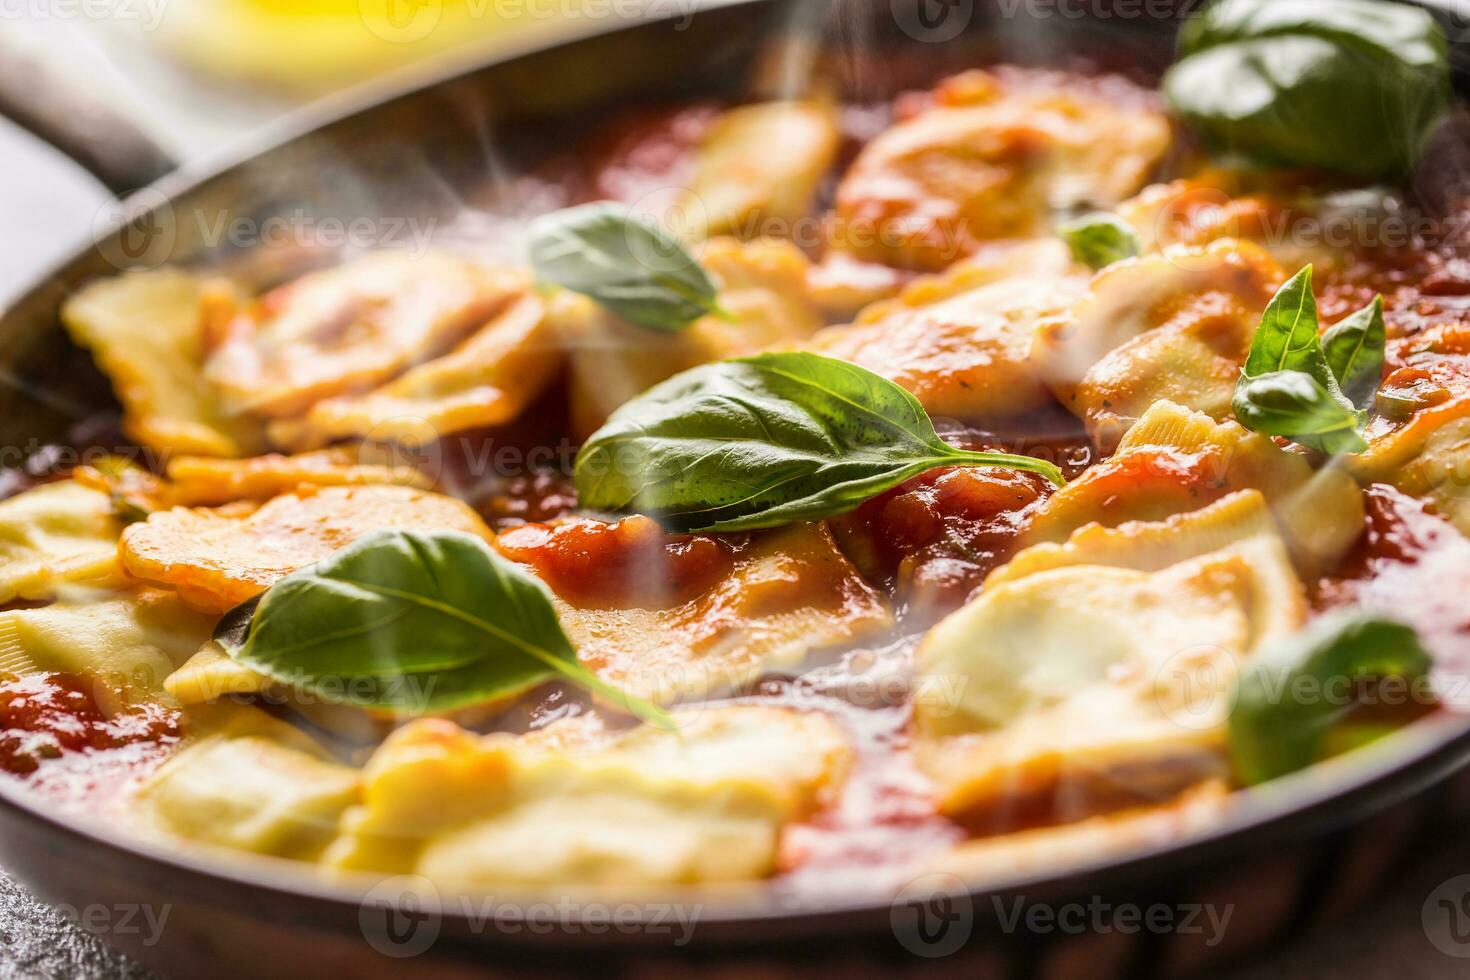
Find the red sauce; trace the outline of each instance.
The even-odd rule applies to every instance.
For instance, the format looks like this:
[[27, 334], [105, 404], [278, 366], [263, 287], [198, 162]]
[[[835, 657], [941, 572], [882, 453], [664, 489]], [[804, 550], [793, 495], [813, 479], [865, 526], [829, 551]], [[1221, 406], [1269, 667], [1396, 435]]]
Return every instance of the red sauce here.
[[62, 673], [20, 675], [0, 675], [0, 759], [0, 769], [15, 775], [30, 776], [51, 761], [68, 755], [118, 749], [138, 743], [168, 745], [178, 741], [180, 716], [177, 711], [153, 704], [142, 704], [109, 714], [100, 707], [86, 678]]
[[749, 540], [745, 535], [679, 535], [667, 533], [657, 522], [645, 516], [631, 516], [613, 524], [580, 517], [552, 524], [528, 524], [503, 532], [496, 541], [501, 552], [513, 560], [527, 564], [561, 597], [576, 605], [621, 608], [666, 609], [699, 596], [728, 574]]
[[1446, 521], [1434, 514], [1426, 503], [1385, 485], [1375, 485], [1366, 492], [1367, 530], [1356, 551], [1343, 566], [1339, 576], [1318, 584], [1316, 600], [1320, 607], [1354, 606], [1392, 616], [1414, 627], [1435, 659], [1434, 684], [1447, 706], [1470, 709], [1470, 602], [1470, 542]]
[[1007, 469], [968, 467], [932, 471], [863, 503], [855, 512], [832, 521], [841, 546], [867, 578], [893, 588], [896, 610], [907, 626], [917, 628], [931, 623], [963, 604], [994, 568], [1008, 559], [1033, 509], [1050, 494], [1050, 484], [1039, 476]]
[[647, 210], [658, 210], [658, 204], [648, 198], [687, 186], [692, 174], [694, 152], [718, 116], [718, 108], [708, 103], [684, 106], [633, 110], [612, 121], [595, 135], [581, 154], [587, 161], [586, 181], [588, 201], [609, 200], [648, 206]]
[[573, 514], [577, 505], [577, 495], [571, 476], [561, 472], [545, 471], [513, 477], [505, 480], [502, 488], [481, 504], [480, 511], [492, 528], [498, 532], [529, 523], [552, 521]]
[[[1111, 527], [1122, 521], [1162, 519], [1170, 515], [1195, 509], [1219, 499], [1232, 489], [1227, 477], [1230, 464], [1228, 455], [1218, 450], [1190, 453], [1167, 449], [1131, 452], [1104, 461], [1090, 468], [1075, 483], [1090, 487], [1088, 496], [1101, 502], [1092, 518]], [[1148, 512], [1140, 510], [1142, 504], [1148, 504]]]

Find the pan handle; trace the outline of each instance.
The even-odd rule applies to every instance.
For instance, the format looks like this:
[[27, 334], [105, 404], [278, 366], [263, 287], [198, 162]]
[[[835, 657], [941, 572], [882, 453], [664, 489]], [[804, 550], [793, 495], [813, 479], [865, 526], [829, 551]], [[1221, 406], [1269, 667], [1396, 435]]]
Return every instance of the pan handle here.
[[0, 30], [0, 114], [47, 142], [79, 164], [120, 197], [152, 183], [177, 167], [174, 159], [121, 110], [67, 72], [61, 59], [49, 56], [21, 39], [14, 30]]

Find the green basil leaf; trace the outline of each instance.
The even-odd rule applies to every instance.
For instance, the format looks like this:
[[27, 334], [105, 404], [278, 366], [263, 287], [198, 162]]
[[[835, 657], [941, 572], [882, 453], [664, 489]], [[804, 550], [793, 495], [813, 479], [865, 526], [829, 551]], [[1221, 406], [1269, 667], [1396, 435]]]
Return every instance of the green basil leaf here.
[[1312, 289], [1312, 265], [1305, 266], [1278, 290], [1263, 312], [1231, 403], [1238, 421], [1251, 430], [1287, 437], [1302, 445], [1328, 453], [1358, 453], [1368, 448], [1360, 433], [1365, 417], [1343, 394], [1326, 357], [1318, 330], [1318, 313]]
[[1058, 233], [1068, 245], [1074, 259], [1095, 270], [1139, 254], [1140, 244], [1136, 234], [1131, 227], [1115, 215], [1104, 213], [1096, 213], [1083, 216], [1058, 226]]
[[1386, 328], [1382, 312], [1382, 298], [1380, 294], [1367, 306], [1345, 318], [1324, 333], [1321, 341], [1326, 361], [1343, 394], [1359, 409], [1366, 409], [1374, 403], [1374, 396], [1381, 382], [1386, 346]]
[[1264, 310], [1245, 363], [1245, 376], [1251, 378], [1282, 371], [1300, 371], [1308, 374], [1326, 388], [1332, 375], [1322, 352], [1317, 308], [1312, 288], [1313, 267], [1309, 264], [1288, 280], [1277, 292]]
[[1394, 621], [1357, 612], [1345, 612], [1325, 616], [1300, 633], [1285, 637], [1261, 652], [1237, 683], [1229, 721], [1229, 743], [1233, 767], [1240, 782], [1251, 786], [1304, 768], [1317, 761], [1329, 732], [1351, 705], [1343, 702], [1355, 683], [1365, 679], [1394, 677], [1416, 682], [1427, 675], [1433, 662], [1412, 628]]
[[328, 700], [409, 715], [439, 712], [519, 694], [549, 679], [562, 678], [595, 692], [609, 702], [652, 720], [667, 721], [664, 712], [607, 685], [579, 663], [543, 583], [475, 537], [464, 533], [387, 530], [370, 533], [322, 561], [287, 576], [255, 600], [228, 613], [214, 635], [232, 658], [278, 681]]
[[1378, 0], [1217, 0], [1185, 24], [1179, 35], [1179, 59], [1164, 77], [1163, 90], [1176, 113], [1193, 126], [1214, 150], [1268, 166], [1307, 167], [1368, 178], [1398, 177], [1410, 170], [1421, 154], [1432, 126], [1449, 103], [1450, 87], [1446, 37], [1429, 13], [1409, 5]]
[[917, 398], [893, 382], [851, 363], [805, 352], [766, 354], [700, 366], [669, 379], [620, 407], [580, 450], [573, 473], [582, 505], [606, 511], [635, 510], [652, 514], [677, 530], [748, 530], [823, 518], [848, 511], [868, 498], [934, 467], [962, 465], [1008, 466], [1041, 474], [1056, 483], [1063, 479], [1053, 464], [1027, 456], [959, 450], [942, 442]]
[[682, 330], [699, 317], [711, 313], [725, 315], [716, 302], [716, 288], [710, 277], [674, 236], [621, 206], [599, 203], [561, 210], [535, 219], [529, 229], [531, 261], [538, 279], [586, 295], [619, 317], [646, 328], [672, 332]]
[[1364, 418], [1342, 396], [1323, 386], [1309, 374], [1299, 371], [1280, 371], [1254, 378], [1243, 378], [1237, 386], [1232, 405], [1238, 421], [1248, 429], [1289, 438], [1297, 443], [1330, 454], [1357, 453], [1369, 448], [1359, 432]]

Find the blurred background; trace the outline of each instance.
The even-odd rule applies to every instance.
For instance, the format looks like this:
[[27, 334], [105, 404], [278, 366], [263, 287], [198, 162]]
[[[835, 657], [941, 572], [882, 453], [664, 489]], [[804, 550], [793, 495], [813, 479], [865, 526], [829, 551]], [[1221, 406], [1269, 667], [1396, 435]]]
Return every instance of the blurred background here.
[[[184, 161], [219, 152], [261, 124], [337, 90], [476, 46], [476, 52], [526, 43], [572, 31], [590, 19], [610, 19], [664, 6], [671, 13], [693, 6], [692, 0], [0, 0], [0, 29], [21, 46], [62, 61], [69, 72], [126, 107], [175, 158]], [[78, 167], [8, 123], [0, 119], [0, 211], [9, 226], [0, 239], [0, 304], [51, 261], [66, 255], [86, 235], [109, 196]]]

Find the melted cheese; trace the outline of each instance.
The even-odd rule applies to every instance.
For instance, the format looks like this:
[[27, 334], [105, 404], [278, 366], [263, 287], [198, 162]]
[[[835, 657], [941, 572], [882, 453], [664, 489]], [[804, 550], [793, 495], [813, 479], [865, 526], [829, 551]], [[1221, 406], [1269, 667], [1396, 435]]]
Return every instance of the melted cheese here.
[[453, 498], [405, 487], [370, 486], [354, 487], [306, 488], [274, 499], [254, 510], [239, 504], [218, 509], [180, 508], [155, 513], [124, 531], [120, 554], [124, 566], [133, 576], [177, 589], [186, 602], [204, 611], [223, 612], [261, 592], [291, 572], [326, 557], [370, 531], [387, 528], [414, 528], [464, 531], [491, 539], [491, 533], [471, 508]]
[[196, 276], [165, 267], [155, 271], [129, 273], [89, 285], [63, 304], [62, 319], [75, 342], [91, 350], [98, 364], [109, 377], [124, 409], [124, 432], [139, 443], [159, 450], [231, 457], [247, 454], [260, 440], [251, 425], [230, 418], [221, 410], [215, 390], [202, 376], [204, 346], [202, 310], [207, 288]]
[[[942, 811], [965, 817], [1021, 801], [1047, 800], [1062, 820], [1125, 801], [1165, 799], [1184, 787], [1225, 771], [1221, 754], [1230, 691], [1241, 668], [1264, 642], [1300, 627], [1307, 615], [1303, 589], [1279, 540], [1262, 525], [1258, 498], [1255, 515], [1215, 513], [1169, 528], [1120, 529], [1104, 539], [1075, 541], [1043, 560], [1029, 559], [1030, 573], [1001, 577], [931, 631], [918, 649], [915, 719], [920, 735], [917, 757], [938, 786]], [[1167, 553], [1156, 545], [1161, 533], [1183, 536], [1174, 547], [1183, 553], [1218, 542], [1222, 525], [1241, 539], [1228, 546], [1150, 571]], [[1108, 560], [1115, 551], [1120, 564], [1070, 564], [1075, 560]]]
[[824, 523], [793, 526], [760, 538], [727, 576], [701, 596], [669, 609], [575, 607], [558, 599], [558, 614], [583, 663], [619, 689], [656, 701], [708, 696], [740, 687], [766, 671], [796, 666], [814, 649], [854, 643], [886, 630], [893, 623], [886, 605], [841, 553]]
[[1280, 266], [1255, 245], [1226, 239], [1202, 249], [1181, 248], [1112, 265], [1098, 273], [1086, 295], [1062, 315], [1046, 320], [1035, 333], [1033, 358], [1060, 402], [1086, 422], [1095, 442], [1105, 449], [1113, 448], [1125, 430], [1158, 400], [1171, 400], [1219, 419], [1229, 418], [1236, 381], [1262, 311], [1283, 278]]
[[271, 438], [280, 445], [317, 446], [349, 436], [410, 445], [424, 444], [464, 430], [509, 423], [554, 379], [563, 362], [563, 353], [543, 299], [527, 293], [450, 353], [412, 369], [393, 381], [365, 395], [330, 398], [313, 405], [303, 420], [279, 420], [270, 427]]
[[1171, 143], [1167, 119], [1152, 109], [1115, 104], [1081, 92], [1041, 87], [1006, 88], [974, 85], [962, 104], [947, 100], [885, 131], [867, 144], [840, 184], [835, 205], [833, 244], [836, 249], [888, 265], [934, 271], [974, 251], [984, 240], [1039, 235], [1049, 226], [1053, 212], [1086, 205], [1108, 207], [1136, 192]]
[[678, 715], [678, 730], [639, 728], [626, 733], [593, 735], [578, 726], [568, 740], [559, 737], [560, 723], [530, 736], [476, 736], [442, 720], [414, 722], [390, 736], [365, 767], [364, 802], [343, 820], [343, 834], [326, 853], [325, 862], [338, 867], [427, 875], [436, 880], [469, 884], [642, 885], [729, 881], [762, 877], [774, 871], [780, 830], [790, 822], [808, 817], [843, 782], [852, 754], [841, 731], [826, 716], [755, 707], [712, 707]]
[[769, 241], [742, 243], [726, 237], [705, 242], [698, 256], [718, 285], [718, 303], [733, 316], [731, 320], [707, 315], [677, 334], [648, 330], [624, 322], [579, 297], [568, 297], [553, 313], [570, 356], [570, 397], [574, 437], [588, 436], [621, 404], [662, 380], [701, 363], [752, 354], [766, 348], [800, 344], [821, 325], [809, 295], [806, 276], [810, 265], [800, 251], [788, 243]]
[[72, 589], [60, 600], [39, 608], [0, 611], [0, 671], [13, 673], [60, 672], [84, 675], [101, 682], [98, 692], [126, 690], [150, 698], [162, 694], [165, 678], [209, 637], [214, 621], [186, 607], [174, 593], [146, 588], [125, 591]]
[[693, 175], [672, 216], [672, 224], [691, 239], [725, 234], [748, 240], [762, 237], [795, 238], [796, 224], [808, 214], [820, 184], [836, 158], [840, 136], [834, 106], [808, 101], [779, 101], [739, 107], [720, 114], [696, 152]]
[[72, 581], [105, 579], [115, 573], [118, 537], [122, 530], [109, 494], [70, 480], [37, 486], [0, 503], [0, 604], [18, 598], [33, 600], [51, 597], [59, 584]]
[[1330, 571], [1360, 536], [1364, 526], [1363, 496], [1351, 476], [1331, 465], [1315, 472], [1305, 457], [1282, 449], [1266, 435], [1248, 432], [1234, 421], [1217, 423], [1208, 416], [1169, 402], [1158, 402], [1123, 437], [1115, 454], [1051, 496], [1037, 513], [1027, 534], [1027, 542], [1060, 541], [1089, 522], [1113, 527], [1125, 521], [1159, 520], [1174, 514], [1189, 512], [1240, 489], [1260, 489], [1275, 515], [1298, 567], [1309, 577]]
[[1026, 249], [1036, 263], [1029, 272], [986, 283], [992, 267], [964, 263], [948, 274], [910, 285], [898, 300], [870, 307], [855, 325], [825, 328], [811, 339], [811, 350], [857, 363], [898, 383], [916, 396], [930, 415], [979, 424], [1017, 418], [1052, 404], [1054, 399], [1031, 361], [1032, 335], [1039, 319], [1058, 314], [1081, 289], [1084, 281], [1075, 274], [1060, 242], [1044, 242]]
[[166, 472], [169, 482], [166, 493], [172, 503], [185, 506], [219, 505], [236, 501], [263, 501], [305, 485], [316, 486], [402, 485], [428, 489], [429, 478], [408, 464], [395, 464], [385, 455], [368, 446], [355, 447], [338, 447], [292, 455], [268, 454], [241, 460], [231, 460], [194, 456], [179, 456], [169, 460]]
[[524, 274], [495, 272], [449, 256], [432, 253], [418, 257], [395, 253], [378, 253], [329, 270], [311, 273], [269, 293], [233, 318], [206, 363], [206, 376], [218, 387], [232, 410], [292, 417], [322, 398], [367, 390], [384, 383], [408, 368], [444, 352], [499, 311], [525, 289]]

